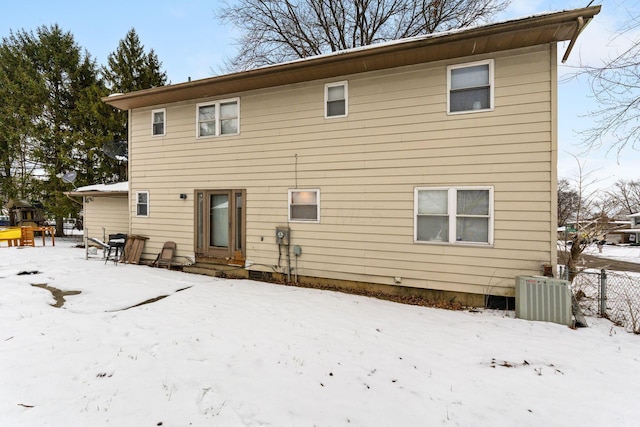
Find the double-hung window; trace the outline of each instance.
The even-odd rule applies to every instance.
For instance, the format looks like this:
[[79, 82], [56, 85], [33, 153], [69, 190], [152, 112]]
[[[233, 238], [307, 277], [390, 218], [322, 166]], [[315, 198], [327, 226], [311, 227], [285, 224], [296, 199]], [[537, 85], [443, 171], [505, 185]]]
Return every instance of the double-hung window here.
[[149, 217], [149, 191], [136, 191], [136, 217]]
[[347, 117], [348, 113], [348, 85], [346, 81], [331, 83], [325, 85], [325, 118]]
[[239, 98], [197, 104], [197, 137], [203, 137], [229, 135], [234, 135], [239, 133]]
[[416, 188], [414, 196], [414, 242], [462, 244], [493, 244], [493, 187], [456, 187], [440, 188]]
[[166, 120], [165, 122], [166, 110], [164, 109], [157, 109], [152, 111], [152, 136], [160, 136], [165, 135], [166, 131]]
[[294, 222], [319, 222], [320, 216], [320, 189], [290, 189], [288, 199], [289, 209], [289, 221]]
[[239, 130], [238, 126], [239, 120], [238, 100], [233, 100], [232, 101], [222, 102], [220, 104], [220, 135], [227, 135], [238, 134]]
[[454, 113], [484, 111], [493, 109], [493, 60], [487, 60], [478, 62], [449, 66], [447, 70], [448, 96], [448, 113]]

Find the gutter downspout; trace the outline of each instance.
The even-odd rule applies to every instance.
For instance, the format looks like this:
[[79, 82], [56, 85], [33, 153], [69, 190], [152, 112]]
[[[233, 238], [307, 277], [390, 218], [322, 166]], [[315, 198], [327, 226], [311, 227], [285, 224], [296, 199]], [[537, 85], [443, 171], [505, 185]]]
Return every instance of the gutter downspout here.
[[570, 54], [580, 33], [583, 31], [586, 26], [592, 19], [587, 20], [585, 24], [584, 17], [580, 16], [577, 19], [577, 27], [571, 39], [568, 47], [563, 56], [562, 61], [563, 65], [567, 61]]
[[[70, 192], [63, 192], [63, 193], [67, 198], [73, 202], [82, 206], [83, 206], [83, 203], [78, 201], [72, 197], [69, 193]], [[83, 195], [83, 199], [84, 201], [84, 197]]]

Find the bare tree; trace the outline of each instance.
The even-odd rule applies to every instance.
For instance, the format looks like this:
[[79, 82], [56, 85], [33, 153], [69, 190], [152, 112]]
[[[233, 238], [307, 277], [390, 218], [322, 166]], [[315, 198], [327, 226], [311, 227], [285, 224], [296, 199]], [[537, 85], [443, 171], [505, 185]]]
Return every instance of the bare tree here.
[[225, 2], [217, 14], [220, 19], [236, 26], [243, 33], [238, 41], [240, 49], [238, 55], [226, 64], [230, 70], [243, 70], [381, 42], [465, 27], [475, 23], [487, 21], [497, 13], [505, 9], [511, 0], [287, 0], [246, 0], [242, 2]]
[[579, 76], [584, 75], [588, 77], [593, 95], [598, 104], [598, 110], [588, 113], [593, 119], [594, 125], [582, 132], [584, 145], [589, 149], [596, 149], [604, 146], [611, 150], [616, 150], [618, 156], [625, 147], [638, 148], [637, 144], [640, 139], [640, 31], [640, 19], [637, 15], [637, 11], [627, 10], [629, 18], [625, 26], [617, 32], [615, 40], [624, 40], [627, 47], [623, 50], [603, 59], [603, 64], [599, 66], [581, 65], [582, 70], [575, 75]]
[[627, 215], [640, 212], [640, 181], [626, 180], [619, 180], [614, 185], [613, 189], [607, 191], [607, 199], [612, 211], [616, 215]]
[[565, 224], [573, 226], [571, 232], [567, 235], [570, 245], [560, 252], [560, 258], [569, 271], [569, 280], [573, 280], [578, 271], [577, 267], [582, 254], [587, 247], [595, 241], [603, 239], [609, 227], [609, 220], [608, 213], [605, 209], [606, 205], [602, 203], [599, 190], [593, 190], [596, 179], [590, 177], [591, 173], [584, 170], [584, 165], [576, 159], [578, 166], [578, 172], [576, 178], [569, 180], [560, 180], [559, 187], [560, 192], [560, 182], [566, 181], [564, 189], [578, 199], [572, 205], [574, 211], [568, 216], [572, 218]]
[[563, 226], [568, 224], [573, 218], [573, 216], [578, 209], [578, 205], [580, 204], [580, 200], [578, 192], [573, 188], [570, 182], [566, 179], [562, 179], [558, 181], [558, 226]]

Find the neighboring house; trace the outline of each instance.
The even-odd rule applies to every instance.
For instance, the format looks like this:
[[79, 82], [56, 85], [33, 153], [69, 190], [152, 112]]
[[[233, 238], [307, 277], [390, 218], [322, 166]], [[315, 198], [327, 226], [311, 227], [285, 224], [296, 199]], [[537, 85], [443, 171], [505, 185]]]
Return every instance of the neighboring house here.
[[628, 232], [631, 227], [631, 221], [627, 221], [623, 220], [614, 219], [609, 222], [609, 228], [606, 233], [605, 238], [607, 244], [621, 244], [630, 243], [630, 237], [632, 234]]
[[630, 228], [625, 230], [620, 230], [625, 234], [625, 238], [622, 243], [627, 243], [636, 244], [640, 243], [640, 213], [635, 213], [626, 216], [631, 220]]
[[129, 112], [129, 232], [149, 237], [142, 258], [153, 260], [165, 241], [176, 241], [178, 258], [197, 262], [186, 271], [227, 270], [230, 275], [267, 279], [274, 274], [301, 283], [443, 297], [482, 306], [486, 295], [513, 296], [516, 275], [540, 275], [544, 265], [556, 266], [557, 158], [557, 42], [568, 41], [565, 58], [585, 24], [599, 12], [600, 7], [588, 7], [467, 29], [400, 40], [232, 74], [112, 96], [104, 99], [107, 104]]
[[609, 244], [614, 244], [629, 243], [631, 221], [618, 220], [618, 219], [599, 216], [600, 217], [589, 218], [579, 222], [571, 221], [565, 226], [558, 227], [558, 240], [572, 240], [578, 235], [581, 240], [598, 241], [604, 240]]
[[75, 197], [82, 197], [83, 213], [83, 229], [85, 238], [94, 238], [106, 243], [109, 234], [124, 233], [128, 233], [129, 227], [128, 182], [120, 182], [122, 183], [90, 185], [78, 188], [71, 192], [65, 193], [70, 196]]

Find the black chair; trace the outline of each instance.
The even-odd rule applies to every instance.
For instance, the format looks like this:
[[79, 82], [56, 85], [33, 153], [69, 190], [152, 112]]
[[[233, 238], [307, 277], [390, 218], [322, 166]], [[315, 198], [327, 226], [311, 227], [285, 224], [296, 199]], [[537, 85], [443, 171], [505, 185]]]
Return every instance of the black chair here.
[[109, 259], [112, 259], [117, 266], [119, 259], [124, 256], [124, 251], [125, 245], [127, 238], [127, 234], [121, 233], [111, 234], [109, 235], [107, 256], [105, 260], [105, 265]]

